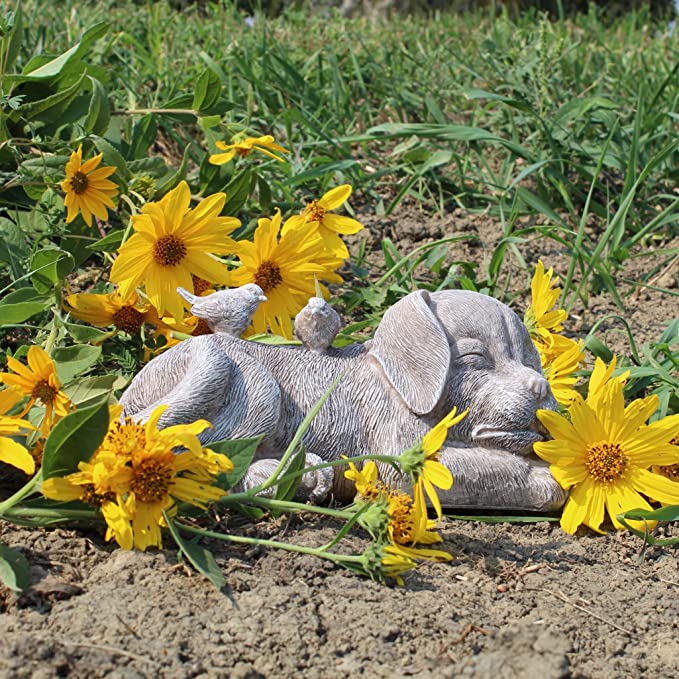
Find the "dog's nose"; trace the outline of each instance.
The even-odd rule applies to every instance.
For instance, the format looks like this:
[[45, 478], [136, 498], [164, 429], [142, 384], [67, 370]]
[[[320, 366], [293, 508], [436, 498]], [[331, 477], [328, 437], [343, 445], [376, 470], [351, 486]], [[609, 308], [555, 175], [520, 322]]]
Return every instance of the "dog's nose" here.
[[536, 373], [528, 377], [528, 387], [540, 401], [547, 399], [550, 395], [550, 389], [548, 381], [543, 377]]

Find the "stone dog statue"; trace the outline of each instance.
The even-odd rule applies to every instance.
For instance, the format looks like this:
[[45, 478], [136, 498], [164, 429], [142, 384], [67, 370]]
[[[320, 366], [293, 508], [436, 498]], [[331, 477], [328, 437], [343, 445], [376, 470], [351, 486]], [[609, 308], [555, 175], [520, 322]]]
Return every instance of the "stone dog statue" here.
[[[255, 460], [242, 482], [245, 488], [254, 487], [270, 474], [301, 421], [337, 377], [344, 374], [303, 437], [308, 466], [323, 461], [367, 453], [397, 455], [422, 437], [455, 406], [470, 413], [450, 431], [439, 458], [451, 471], [455, 480], [451, 490], [439, 492], [442, 504], [447, 507], [546, 511], [560, 507], [567, 496], [550, 474], [548, 467], [532, 453], [532, 444], [545, 437], [535, 415], [538, 408], [555, 409], [556, 403], [541, 370], [539, 356], [522, 321], [509, 307], [492, 298], [471, 291], [418, 291], [407, 295], [386, 312], [372, 340], [340, 348], [329, 347], [339, 327], [335, 312], [318, 314], [325, 303], [315, 297], [295, 321], [308, 334], [328, 335], [322, 344], [307, 337], [303, 347], [267, 345], [221, 333], [190, 338], [160, 355], [142, 369], [123, 396], [124, 415], [144, 420], [158, 404], [170, 405], [159, 421], [161, 427], [205, 418], [215, 427], [203, 433], [202, 442], [264, 435]], [[302, 483], [307, 495], [317, 500], [331, 492], [336, 499], [351, 500], [355, 489], [338, 467], [305, 474]], [[388, 464], [382, 470], [384, 481], [400, 483]], [[314, 319], [321, 319], [319, 328], [314, 329]]]

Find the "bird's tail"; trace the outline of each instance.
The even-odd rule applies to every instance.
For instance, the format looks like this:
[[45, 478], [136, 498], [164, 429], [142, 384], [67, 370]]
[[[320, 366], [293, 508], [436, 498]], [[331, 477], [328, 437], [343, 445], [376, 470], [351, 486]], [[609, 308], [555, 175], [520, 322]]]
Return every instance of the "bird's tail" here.
[[182, 287], [177, 287], [177, 292], [187, 301], [192, 304], [198, 301], [200, 298], [194, 295], [187, 290]]

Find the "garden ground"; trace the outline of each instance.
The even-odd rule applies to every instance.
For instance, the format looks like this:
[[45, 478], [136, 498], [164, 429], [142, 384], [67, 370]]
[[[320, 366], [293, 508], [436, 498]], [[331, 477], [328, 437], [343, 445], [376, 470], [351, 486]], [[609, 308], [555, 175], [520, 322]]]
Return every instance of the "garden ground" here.
[[[104, 542], [100, 534], [62, 530], [27, 530], [0, 523], [0, 542], [22, 549], [33, 569], [33, 586], [18, 599], [8, 593], [0, 601], [3, 643], [0, 649], [0, 676], [15, 677], [279, 677], [283, 676], [456, 677], [573, 677], [676, 676], [679, 671], [679, 583], [676, 554], [672, 549], [650, 548], [640, 557], [642, 541], [626, 532], [601, 536], [584, 529], [574, 537], [563, 533], [557, 523], [493, 524], [445, 519], [441, 530], [445, 548], [455, 556], [451, 564], [424, 564], [405, 578], [405, 587], [386, 587], [325, 564], [312, 557], [208, 542], [229, 584], [221, 593], [178, 559], [174, 550], [147, 553], [125, 552]], [[481, 235], [480, 242], [461, 246], [466, 261], [482, 261], [493, 248], [498, 232], [491, 219], [458, 211], [446, 217], [430, 217], [406, 203], [390, 218], [361, 214], [376, 248], [385, 235], [406, 253], [421, 242], [463, 232]], [[230, 517], [230, 531], [316, 546], [330, 539], [338, 527], [311, 514], [247, 524]], [[628, 298], [626, 315], [638, 342], [656, 339], [665, 325], [672, 298], [653, 290]], [[583, 335], [594, 320], [616, 310], [605, 295], [592, 300], [587, 315], [576, 310], [569, 328]], [[560, 256], [543, 248], [550, 243], [532, 241], [521, 253], [531, 262], [539, 256], [559, 270]], [[598, 332], [615, 351], [626, 352], [626, 338], [614, 328]], [[625, 277], [641, 279], [643, 270], [624, 270]], [[653, 267], [653, 257], [626, 262]], [[514, 306], [522, 312], [520, 296]]]

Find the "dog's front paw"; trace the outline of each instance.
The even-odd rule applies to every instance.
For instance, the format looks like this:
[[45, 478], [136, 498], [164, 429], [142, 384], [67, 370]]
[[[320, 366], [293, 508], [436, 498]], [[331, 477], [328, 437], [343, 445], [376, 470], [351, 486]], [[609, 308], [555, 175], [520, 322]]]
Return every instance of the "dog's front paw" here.
[[[333, 486], [334, 472], [334, 468], [330, 467], [326, 467], [305, 473], [302, 477], [300, 485], [297, 492], [297, 498], [306, 500], [313, 504], [318, 504], [323, 502], [327, 497]], [[318, 455], [307, 453], [305, 464], [308, 467], [314, 466], [324, 463], [323, 459]]]

